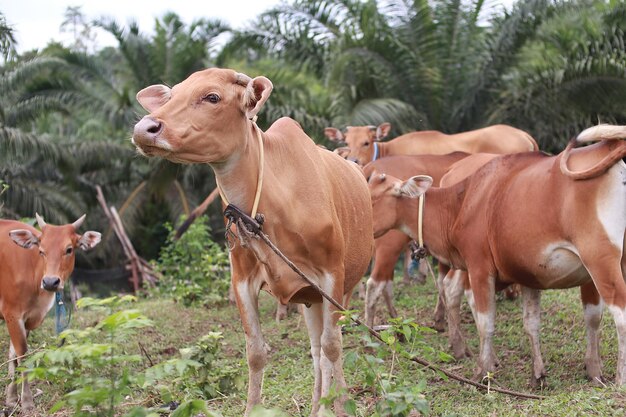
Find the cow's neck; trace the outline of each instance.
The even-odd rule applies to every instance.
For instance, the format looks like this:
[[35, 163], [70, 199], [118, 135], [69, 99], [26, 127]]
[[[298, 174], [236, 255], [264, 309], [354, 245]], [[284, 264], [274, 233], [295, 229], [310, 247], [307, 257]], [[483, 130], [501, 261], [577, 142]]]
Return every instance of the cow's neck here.
[[[228, 203], [233, 204], [249, 214], [251, 213], [253, 204], [257, 190], [257, 186], [260, 173], [260, 167], [262, 162], [260, 159], [261, 151], [255, 125], [251, 122], [245, 132], [246, 137], [245, 144], [242, 149], [235, 153], [225, 162], [217, 164], [212, 164], [216, 178]], [[260, 136], [262, 141], [262, 134], [259, 129]]]
[[[450, 239], [450, 231], [455, 220], [459, 205], [459, 197], [457, 192], [450, 189], [432, 188], [426, 192], [423, 219], [423, 235], [424, 243], [433, 256], [444, 259], [453, 264], [456, 258], [455, 251]], [[418, 199], [410, 199], [406, 198], [398, 206], [398, 218], [407, 220], [400, 226], [401, 230], [409, 233], [412, 238], [418, 240]]]

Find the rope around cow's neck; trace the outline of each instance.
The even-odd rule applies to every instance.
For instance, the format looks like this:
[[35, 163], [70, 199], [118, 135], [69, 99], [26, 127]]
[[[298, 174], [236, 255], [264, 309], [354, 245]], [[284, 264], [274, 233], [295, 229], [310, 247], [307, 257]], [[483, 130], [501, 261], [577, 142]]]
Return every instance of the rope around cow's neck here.
[[[262, 223], [247, 215], [237, 207], [229, 204], [224, 211], [224, 215], [228, 220], [229, 225], [226, 229], [227, 239], [231, 224], [236, 224], [239, 233], [243, 233], [249, 237], [255, 237], [260, 238], [269, 246], [271, 250], [283, 260], [294, 272], [308, 283], [312, 287], [324, 298], [341, 311], [347, 310], [306, 275], [277, 248], [269, 238], [262, 230]], [[436, 372], [442, 373], [448, 377], [483, 390], [499, 392], [505, 394], [518, 397], [532, 399], [544, 399], [545, 397], [533, 394], [523, 393], [495, 387], [487, 386], [438, 367], [419, 357], [413, 356], [408, 359]], [[357, 317], [349, 315], [351, 320], [356, 324], [365, 327], [371, 335], [384, 344], [386, 343], [380, 334], [375, 330], [364, 323]], [[264, 219], [263, 215], [259, 214], [260, 219]]]
[[[259, 145], [259, 173], [257, 181], [257, 186], [251, 214], [251, 218], [255, 218], [257, 211], [260, 199], [262, 186], [263, 182], [264, 172], [264, 146], [261, 134], [261, 129], [256, 125], [257, 116], [255, 115], [251, 121], [255, 130]], [[216, 177], [216, 183], [221, 199], [227, 207], [230, 203], [225, 194]]]

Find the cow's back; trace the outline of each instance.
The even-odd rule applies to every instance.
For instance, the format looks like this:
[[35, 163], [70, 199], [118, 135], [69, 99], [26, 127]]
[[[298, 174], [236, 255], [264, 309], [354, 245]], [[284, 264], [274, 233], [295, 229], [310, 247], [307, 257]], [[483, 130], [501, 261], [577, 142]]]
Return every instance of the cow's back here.
[[472, 245], [477, 252], [488, 253], [501, 280], [514, 280], [529, 287], [542, 288], [546, 283], [536, 280], [549, 272], [544, 258], [554, 245], [576, 245], [577, 240], [585, 239], [596, 229], [603, 226], [597, 222], [597, 209], [594, 202], [605, 194], [617, 194], [606, 191], [616, 186], [624, 188], [622, 181], [626, 181], [626, 168], [621, 161], [604, 175], [590, 180], [577, 181], [563, 175], [559, 168], [559, 156], [548, 156], [537, 152], [498, 157], [488, 163], [468, 179], [463, 206], [457, 224], [464, 225], [458, 237], [467, 240], [471, 236]]
[[457, 151], [469, 153], [483, 153], [506, 154], [533, 151], [538, 150], [538, 146], [535, 140], [525, 131], [506, 125], [494, 125], [483, 128], [449, 135], [436, 131], [422, 131], [405, 134], [385, 143], [386, 155], [393, 155], [406, 154], [410, 155], [427, 154], [442, 155]]
[[433, 177], [433, 184], [438, 185], [442, 177], [445, 175], [449, 168], [459, 161], [469, 156], [469, 154], [462, 152], [455, 152], [444, 155], [398, 155], [381, 158], [366, 165], [363, 169], [366, 178], [369, 178], [373, 172], [388, 174], [400, 179], [407, 179], [415, 175], [425, 174]]

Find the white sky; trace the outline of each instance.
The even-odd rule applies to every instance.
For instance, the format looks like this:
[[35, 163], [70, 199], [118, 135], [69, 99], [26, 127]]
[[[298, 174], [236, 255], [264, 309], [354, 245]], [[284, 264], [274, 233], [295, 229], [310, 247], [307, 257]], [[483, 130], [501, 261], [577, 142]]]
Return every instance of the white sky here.
[[[190, 24], [194, 19], [205, 18], [218, 18], [225, 21], [235, 28], [242, 28], [248, 22], [264, 11], [280, 3], [280, 0], [177, 0], [173, 1], [157, 0], [0, 0], [0, 9], [9, 24], [15, 29], [19, 53], [35, 48], [44, 48], [51, 39], [69, 44], [72, 38], [70, 33], [60, 33], [60, 26], [64, 19], [64, 14], [67, 7], [81, 6], [82, 13], [89, 20], [104, 16], [111, 16], [120, 24], [126, 27], [129, 19], [137, 20], [141, 33], [149, 33], [153, 30], [155, 18], [161, 18], [165, 12], [172, 11], [178, 14], [185, 23]], [[96, 41], [99, 47], [116, 44], [112, 36], [102, 31], [98, 31]]]
[[[105, 16], [113, 17], [120, 25], [127, 26], [129, 19], [137, 20], [141, 33], [151, 33], [156, 18], [160, 18], [168, 11], [176, 12], [187, 25], [197, 18], [218, 18], [227, 22], [234, 28], [242, 28], [259, 14], [279, 4], [282, 0], [176, 0], [172, 1], [160, 0], [0, 0], [0, 11], [4, 14], [7, 21], [15, 30], [19, 53], [35, 48], [43, 49], [51, 39], [69, 45], [72, 41], [71, 33], [61, 33], [60, 26], [64, 19], [65, 10], [69, 6], [81, 6], [82, 13], [89, 20]], [[97, 31], [96, 43], [98, 47], [117, 45], [111, 35], [103, 31]], [[486, 0], [491, 4], [509, 8], [515, 0]]]

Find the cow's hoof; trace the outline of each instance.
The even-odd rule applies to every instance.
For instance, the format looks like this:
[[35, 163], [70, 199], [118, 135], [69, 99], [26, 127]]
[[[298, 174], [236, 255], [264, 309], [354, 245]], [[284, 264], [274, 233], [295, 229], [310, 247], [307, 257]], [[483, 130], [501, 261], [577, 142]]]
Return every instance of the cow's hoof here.
[[436, 320], [433, 325], [432, 328], [438, 332], [439, 333], [440, 333], [444, 332], [446, 328], [446, 324], [445, 320]]
[[457, 345], [452, 347], [453, 355], [456, 360], [460, 360], [466, 358], [470, 358], [473, 356], [471, 350], [466, 346], [461, 345]]
[[547, 388], [548, 386], [545, 374], [542, 374], [538, 377], [534, 377], [536, 376], [531, 377], [530, 381], [530, 385], [533, 390], [543, 390]]

